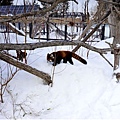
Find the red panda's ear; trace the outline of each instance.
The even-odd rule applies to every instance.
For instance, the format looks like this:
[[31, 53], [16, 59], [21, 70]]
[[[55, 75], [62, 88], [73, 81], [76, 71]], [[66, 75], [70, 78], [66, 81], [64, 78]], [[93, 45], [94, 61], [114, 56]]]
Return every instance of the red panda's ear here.
[[50, 55], [48, 52], [47, 57]]
[[47, 57], [47, 63], [49, 61], [50, 55], [48, 52]]
[[47, 61], [50, 55], [48, 52], [47, 57]]

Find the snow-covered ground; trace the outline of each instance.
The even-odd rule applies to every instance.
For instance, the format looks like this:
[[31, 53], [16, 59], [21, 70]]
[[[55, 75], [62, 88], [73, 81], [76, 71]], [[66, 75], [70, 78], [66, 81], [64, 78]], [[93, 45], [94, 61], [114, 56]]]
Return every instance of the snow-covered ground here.
[[[55, 72], [53, 66], [47, 62], [46, 57], [47, 53], [50, 53], [54, 51], [61, 50], [71, 50], [76, 46], [62, 46], [58, 47], [51, 47], [41, 48], [31, 51], [28, 50], [27, 53], [28, 53], [27, 64], [32, 66], [39, 70], [43, 71], [49, 74], [53, 77], [53, 87], [48, 86], [43, 84], [42, 79], [41, 79], [22, 70], [19, 71], [12, 80], [7, 87], [8, 92], [6, 91], [4, 95], [4, 103], [0, 103], [0, 119], [120, 119], [120, 89], [120, 83], [116, 83], [112, 76], [113, 74], [113, 68], [98, 54], [94, 52], [88, 50], [82, 47], [76, 53], [82, 57], [87, 60], [85, 61], [89, 64], [85, 65], [74, 59], [73, 58], [74, 65], [61, 63], [55, 67]], [[91, 45], [101, 48], [105, 48], [110, 46], [104, 42], [106, 41], [112, 43], [112, 38], [96, 43], [94, 43]], [[24, 41], [24, 37], [14, 34], [10, 34], [10, 42], [15, 43], [17, 38], [20, 43]], [[1, 81], [1, 74], [5, 78], [6, 74], [4, 65], [5, 63], [0, 60], [0, 72], [2, 69], [4, 74], [0, 73], [0, 79]], [[109, 51], [105, 56], [113, 65], [113, 56]], [[0, 43], [5, 38], [4, 34], [0, 34]], [[32, 40], [29, 38], [27, 38], [27, 42], [36, 42], [36, 40]], [[16, 55], [14, 50], [9, 52], [13, 55]], [[50, 36], [58, 37], [53, 32]], [[20, 1], [16, 0], [15, 4], [19, 3], [21, 5]], [[53, 71], [54, 71], [54, 77], [53, 76]]]
[[[112, 77], [113, 72], [113, 68], [98, 54], [94, 52], [88, 50], [84, 48], [82, 48], [76, 52], [79, 55], [86, 59], [89, 64], [85, 65], [74, 59], [74, 65], [61, 63], [55, 67], [55, 72], [53, 66], [49, 63], [47, 63], [46, 58], [46, 54], [54, 51], [61, 50], [72, 50], [75, 46], [62, 46], [58, 47], [52, 47], [42, 48], [31, 51], [27, 51], [29, 57], [27, 58], [28, 64], [51, 75], [52, 78], [54, 71], [53, 87], [48, 86], [43, 84], [42, 79], [41, 79], [22, 70], [20, 70], [9, 84], [7, 89], [11, 92], [4, 94], [4, 103], [0, 103], [0, 119], [10, 118], [23, 119], [56, 119], [54, 118], [61, 119], [102, 119], [120, 119], [120, 96], [119, 98], [120, 92], [120, 87], [119, 83], [116, 83]], [[104, 41], [112, 42], [112, 38], [104, 40], [98, 43], [94, 43], [93, 45], [100, 48], [109, 47]], [[113, 56], [109, 53], [105, 55], [108, 60], [113, 64]], [[16, 41], [16, 35], [12, 34], [10, 36], [11, 42]], [[23, 41], [25, 37], [17, 36], [18, 41]], [[27, 39], [28, 42], [35, 41], [28, 38]], [[3, 62], [0, 59], [0, 65], [2, 66]], [[15, 54], [14, 50], [9, 52]], [[3, 36], [2, 34], [0, 38], [2, 40]], [[87, 56], [88, 53], [88, 58]]]

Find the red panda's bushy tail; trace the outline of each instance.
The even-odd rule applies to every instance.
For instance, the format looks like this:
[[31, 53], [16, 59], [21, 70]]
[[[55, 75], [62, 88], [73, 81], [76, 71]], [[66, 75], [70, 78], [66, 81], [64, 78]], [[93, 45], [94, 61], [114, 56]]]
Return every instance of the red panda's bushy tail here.
[[72, 52], [72, 57], [81, 62], [84, 64], [87, 64], [87, 61], [81, 57], [76, 54]]

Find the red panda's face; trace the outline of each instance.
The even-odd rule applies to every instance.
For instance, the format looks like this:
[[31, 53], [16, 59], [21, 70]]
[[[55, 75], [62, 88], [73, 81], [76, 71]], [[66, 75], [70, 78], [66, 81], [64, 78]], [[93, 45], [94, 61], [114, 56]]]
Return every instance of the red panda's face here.
[[54, 58], [53, 54], [49, 54], [48, 52], [47, 56], [47, 60], [50, 62], [54, 62], [55, 56]]

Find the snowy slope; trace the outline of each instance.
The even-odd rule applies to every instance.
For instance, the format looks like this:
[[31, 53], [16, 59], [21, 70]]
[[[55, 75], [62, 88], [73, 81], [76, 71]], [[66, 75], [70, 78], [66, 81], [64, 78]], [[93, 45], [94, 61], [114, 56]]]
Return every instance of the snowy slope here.
[[[61, 63], [55, 67], [54, 77], [53, 82], [53, 87], [48, 86], [43, 84], [42, 79], [41, 79], [22, 70], [20, 70], [9, 84], [7, 88], [9, 92], [4, 93], [4, 103], [0, 103], [0, 119], [59, 119], [116, 119], [120, 119], [120, 89], [120, 83], [116, 83], [112, 77], [113, 72], [113, 68], [98, 54], [94, 52], [88, 50], [84, 48], [82, 48], [76, 52], [76, 53], [86, 59], [88, 63], [87, 66], [81, 63], [74, 59], [73, 58], [74, 65]], [[62, 46], [58, 47], [49, 47], [45, 48], [37, 49], [33, 51], [27, 51], [28, 55], [27, 62], [28, 60], [28, 64], [38, 69], [50, 74], [52, 78], [54, 68], [51, 64], [46, 62], [46, 54], [58, 50], [72, 50], [74, 46]], [[100, 48], [109, 47], [104, 41], [112, 42], [112, 38], [93, 44], [93, 45]], [[104, 56], [113, 64], [113, 56], [109, 53]], [[10, 40], [12, 43], [16, 42], [16, 35], [10, 33]], [[20, 36], [17, 36], [17, 40], [20, 42], [24, 42], [24, 38]], [[0, 42], [5, 39], [3, 33], [0, 37]], [[37, 42], [28, 38], [27, 38], [27, 42]], [[3, 66], [4, 62], [0, 60], [0, 67]], [[14, 55], [15, 55], [15, 51], [9, 51]], [[3, 75], [4, 76], [6, 75], [6, 71]], [[18, 0], [19, 3], [23, 1]], [[53, 37], [57, 35], [52, 34]], [[88, 58], [87, 55], [88, 51], [89, 53]]]
[[[112, 67], [98, 54], [94, 52], [90, 51], [88, 58], [86, 57], [88, 50], [82, 48], [76, 53], [78, 54], [87, 60], [88, 64], [86, 65], [83, 64], [74, 59], [74, 65], [61, 63], [55, 67], [54, 77], [53, 82], [53, 88], [47, 85], [43, 85], [42, 80], [35, 76], [23, 71], [22, 70], [18, 72], [10, 83], [8, 89], [11, 93], [6, 93], [4, 97], [4, 103], [0, 103], [0, 108], [1, 112], [0, 114], [0, 118], [33, 119], [33, 118], [40, 119], [45, 119], [49, 118], [50, 119], [54, 118], [65, 119], [65, 118], [70, 119], [97, 119], [95, 118], [104, 119], [120, 119], [119, 108], [120, 110], [119, 103], [120, 99], [119, 95], [120, 87], [119, 83], [117, 84], [112, 78]], [[29, 53], [28, 64], [38, 69], [50, 74], [52, 77], [53, 69], [54, 69], [52, 65], [46, 61], [46, 54], [52, 52], [56, 50], [72, 50], [73, 46], [65, 46], [63, 47], [52, 47], [37, 49], [33, 51], [26, 51]], [[95, 46], [100, 47], [110, 47], [103, 41], [100, 42], [95, 44]], [[113, 56], [109, 53], [105, 56], [113, 63]], [[15, 39], [14, 35], [10, 35], [13, 42]], [[18, 40], [24, 40], [24, 38], [18, 36]], [[113, 38], [105, 40], [111, 42]], [[28, 42], [33, 41], [28, 38]], [[0, 61], [1, 65], [3, 63]]]

